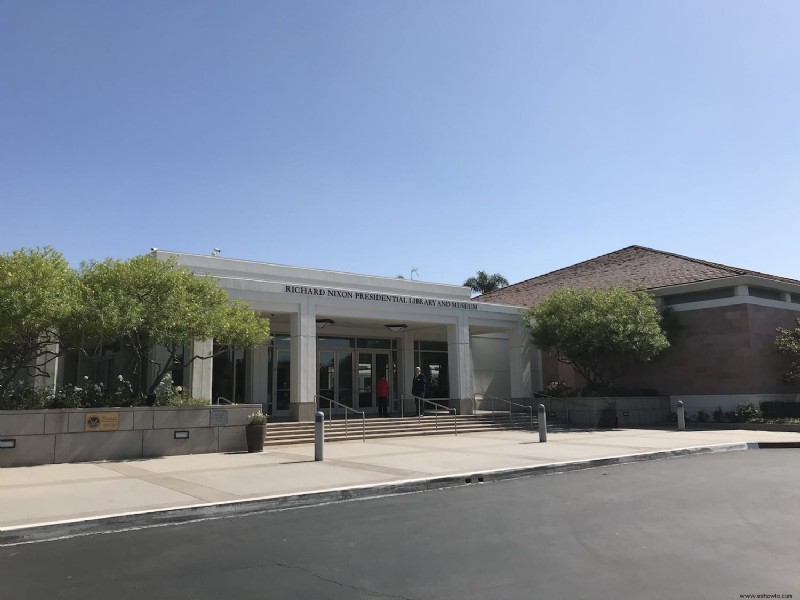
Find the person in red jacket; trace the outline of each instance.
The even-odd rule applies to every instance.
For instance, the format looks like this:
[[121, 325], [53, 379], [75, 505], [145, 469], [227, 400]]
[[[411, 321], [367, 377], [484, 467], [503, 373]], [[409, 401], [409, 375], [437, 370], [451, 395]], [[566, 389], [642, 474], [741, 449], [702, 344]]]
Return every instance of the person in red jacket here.
[[376, 386], [377, 399], [378, 413], [379, 417], [389, 417], [388, 408], [389, 384], [384, 375], [382, 375], [379, 379]]

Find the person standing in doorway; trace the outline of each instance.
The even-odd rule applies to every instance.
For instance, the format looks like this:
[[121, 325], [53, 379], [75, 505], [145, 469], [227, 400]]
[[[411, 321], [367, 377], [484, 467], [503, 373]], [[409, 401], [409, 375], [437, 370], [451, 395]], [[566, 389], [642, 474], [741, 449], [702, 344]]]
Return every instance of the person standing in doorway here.
[[415, 369], [415, 374], [412, 383], [412, 393], [415, 397], [418, 416], [422, 416], [424, 411], [424, 404], [422, 400], [425, 396], [427, 385], [425, 376], [421, 373], [421, 369], [418, 365]]
[[389, 384], [384, 375], [381, 375], [376, 385], [378, 412], [379, 417], [388, 417], [389, 415], [388, 408]]

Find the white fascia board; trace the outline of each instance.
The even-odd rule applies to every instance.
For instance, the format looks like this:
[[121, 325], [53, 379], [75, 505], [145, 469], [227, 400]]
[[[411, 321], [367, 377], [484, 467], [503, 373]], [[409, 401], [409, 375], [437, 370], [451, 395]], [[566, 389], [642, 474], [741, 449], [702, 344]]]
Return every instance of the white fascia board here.
[[684, 312], [689, 311], [747, 304], [779, 309], [800, 312], [800, 304], [755, 297], [753, 296], [735, 296], [733, 297], [671, 305], [668, 307], [675, 312]]
[[657, 297], [706, 291], [722, 288], [735, 287], [739, 285], [745, 285], [763, 288], [772, 289], [776, 291], [788, 292], [796, 294], [800, 294], [800, 284], [793, 284], [772, 279], [752, 276], [750, 275], [727, 277], [686, 284], [675, 285], [649, 289], [648, 292]]
[[197, 273], [206, 273], [217, 278], [238, 279], [322, 287], [330, 287], [380, 293], [392, 293], [459, 301], [471, 301], [471, 291], [469, 287], [377, 276], [373, 276], [260, 262], [169, 251], [158, 250], [155, 254], [158, 258], [166, 259], [172, 257], [181, 265]]

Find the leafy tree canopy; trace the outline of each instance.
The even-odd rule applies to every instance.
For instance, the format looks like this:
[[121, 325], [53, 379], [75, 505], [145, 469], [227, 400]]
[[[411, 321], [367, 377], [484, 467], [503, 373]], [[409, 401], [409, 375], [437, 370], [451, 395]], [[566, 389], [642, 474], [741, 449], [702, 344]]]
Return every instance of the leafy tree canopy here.
[[[178, 265], [174, 260], [164, 261], [148, 255], [124, 261], [110, 259], [81, 265], [82, 284], [80, 310], [75, 313], [71, 331], [81, 336], [84, 344], [91, 343], [99, 347], [111, 341], [118, 341], [135, 357], [131, 371], [137, 376], [138, 393], [152, 392], [166, 373], [170, 371], [181, 347], [193, 341], [214, 338], [218, 343], [240, 347], [253, 347], [269, 338], [269, 321], [255, 314], [244, 301], [232, 301], [214, 278], [196, 275]], [[164, 346], [169, 356], [161, 362], [153, 360], [150, 350], [154, 346]], [[155, 366], [156, 376], [149, 389], [144, 388], [147, 363]], [[192, 356], [185, 359], [187, 363], [211, 356]]]
[[488, 275], [486, 271], [479, 270], [475, 276], [467, 279], [462, 285], [472, 288], [473, 293], [482, 294], [488, 293], [509, 286], [509, 281], [499, 274]]
[[669, 343], [661, 325], [661, 316], [652, 297], [647, 293], [617, 286], [603, 289], [584, 289], [562, 288], [534, 307], [523, 310], [523, 318], [537, 347], [543, 350], [555, 351], [559, 360], [573, 365], [576, 371], [585, 378], [590, 389], [608, 389], [632, 363], [651, 361], [668, 347]]
[[31, 249], [24, 248], [0, 255], [0, 384], [4, 388], [24, 374], [30, 376], [44, 374], [43, 366], [58, 355], [53, 342], [58, 342], [60, 333], [77, 306], [79, 281], [76, 274], [60, 253], [50, 247]]
[[775, 342], [778, 350], [789, 358], [790, 362], [790, 367], [784, 374], [784, 380], [791, 383], [796, 382], [800, 382], [800, 318], [798, 318], [794, 329], [777, 328], [777, 334]]

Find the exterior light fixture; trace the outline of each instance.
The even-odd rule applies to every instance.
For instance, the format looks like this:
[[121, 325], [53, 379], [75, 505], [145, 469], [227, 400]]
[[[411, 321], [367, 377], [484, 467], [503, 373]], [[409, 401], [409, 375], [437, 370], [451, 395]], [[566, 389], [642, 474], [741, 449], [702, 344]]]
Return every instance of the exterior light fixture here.
[[335, 323], [334, 319], [324, 318], [322, 319], [316, 319], [316, 324], [319, 329], [323, 329], [329, 325], [331, 325]]
[[390, 330], [396, 333], [406, 329], [408, 326], [405, 324], [389, 324], [385, 325], [385, 327]]
[[187, 430], [176, 430], [178, 431], [174, 431], [174, 439], [178, 440], [179, 439], [188, 439], [191, 433]]

